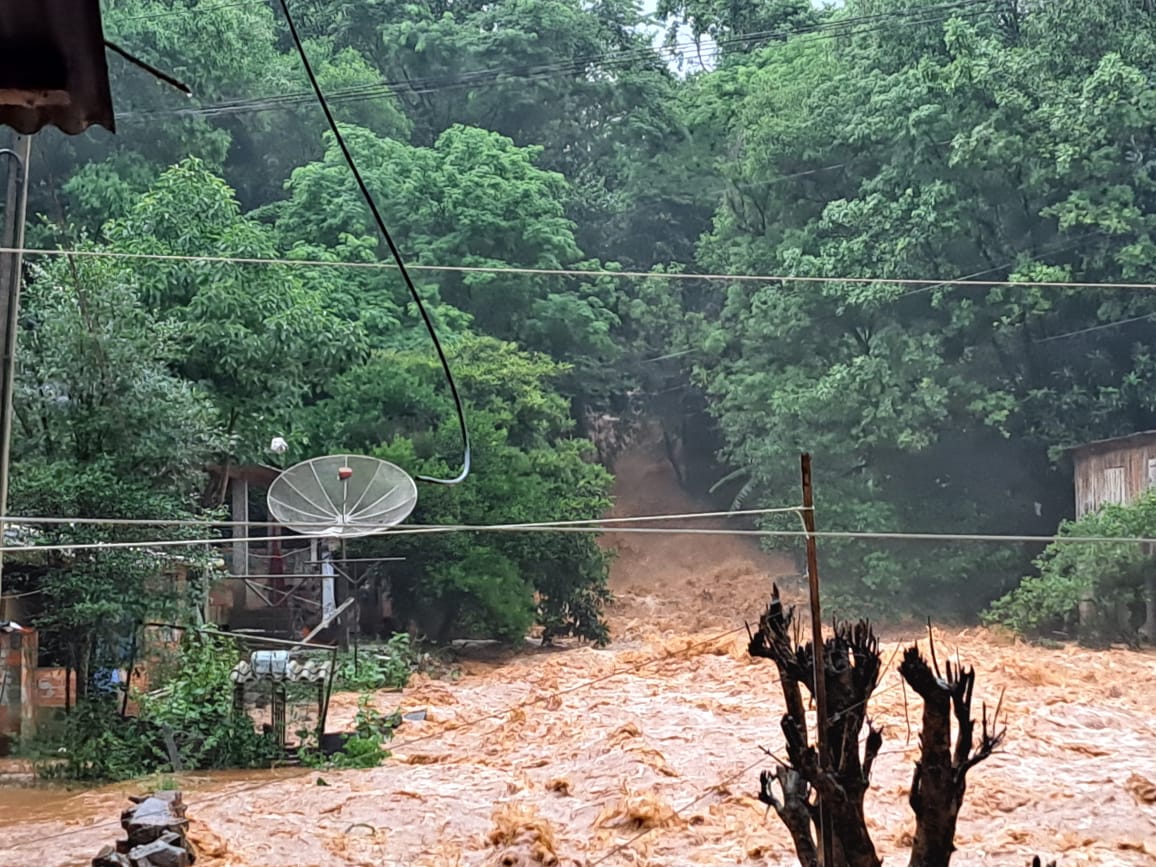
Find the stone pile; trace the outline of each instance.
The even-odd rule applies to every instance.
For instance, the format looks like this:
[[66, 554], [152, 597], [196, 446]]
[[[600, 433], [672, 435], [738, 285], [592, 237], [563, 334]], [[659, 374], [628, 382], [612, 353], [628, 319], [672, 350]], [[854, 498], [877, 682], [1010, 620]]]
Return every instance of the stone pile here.
[[186, 837], [188, 821], [185, 815], [186, 810], [180, 791], [167, 791], [140, 798], [129, 798], [135, 805], [121, 813], [121, 824], [128, 838], [106, 847], [91, 861], [92, 867], [191, 867], [195, 862], [195, 850]]

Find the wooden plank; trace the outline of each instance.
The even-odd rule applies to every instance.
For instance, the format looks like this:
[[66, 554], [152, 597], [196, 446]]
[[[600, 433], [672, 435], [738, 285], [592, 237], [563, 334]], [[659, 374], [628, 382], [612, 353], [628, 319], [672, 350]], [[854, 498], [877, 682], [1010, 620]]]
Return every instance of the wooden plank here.
[[323, 618], [321, 622], [296, 646], [299, 647], [310, 642], [316, 635], [328, 626], [331, 622], [339, 617], [348, 608], [354, 603], [356, 597], [350, 596], [336, 608], [332, 614]]

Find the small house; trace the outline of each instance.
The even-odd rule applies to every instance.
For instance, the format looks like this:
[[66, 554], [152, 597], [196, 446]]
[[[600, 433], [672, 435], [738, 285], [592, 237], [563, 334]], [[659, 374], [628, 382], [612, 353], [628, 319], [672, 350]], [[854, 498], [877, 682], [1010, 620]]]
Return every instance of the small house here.
[[[1074, 468], [1076, 519], [1080, 518], [1108, 504], [1128, 505], [1137, 501], [1144, 492], [1156, 485], [1156, 431], [1146, 431], [1092, 442], [1069, 449]], [[1146, 592], [1146, 619], [1142, 631], [1150, 641], [1156, 641], [1156, 569], [1147, 579]]]

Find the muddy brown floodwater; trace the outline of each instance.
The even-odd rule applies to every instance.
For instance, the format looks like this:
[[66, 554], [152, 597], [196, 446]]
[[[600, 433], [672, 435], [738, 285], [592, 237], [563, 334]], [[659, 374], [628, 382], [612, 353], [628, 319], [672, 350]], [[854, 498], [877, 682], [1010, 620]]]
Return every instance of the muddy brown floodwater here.
[[[746, 657], [744, 633], [719, 634], [758, 614], [772, 579], [794, 570], [732, 539], [705, 552], [700, 541], [683, 536], [650, 551], [626, 550], [612, 581], [621, 598], [611, 613], [616, 643], [604, 650], [581, 647], [465, 662], [463, 678], [453, 683], [419, 677], [402, 693], [381, 693], [376, 700], [382, 710], [427, 710], [427, 719], [400, 728], [389, 763], [374, 770], [201, 775], [181, 778], [203, 867], [278, 865], [596, 865], [793, 864], [789, 835], [755, 798], [759, 770], [771, 764], [759, 748], [780, 749], [781, 697], [772, 663]], [[1034, 853], [1057, 857], [1062, 865], [1152, 865], [1156, 853], [1156, 653], [1017, 646], [983, 631], [937, 633], [938, 651], [976, 667], [978, 698], [993, 704], [1004, 689], [1009, 731], [1006, 750], [972, 771], [959, 825], [955, 865], [1026, 865]], [[0, 790], [0, 863], [7, 865], [82, 865], [114, 837], [128, 784], [73, 795], [41, 790]], [[906, 799], [918, 740], [916, 703], [908, 709], [894, 664], [884, 674], [871, 713], [886, 735], [866, 807], [875, 841], [888, 862], [897, 863], [915, 828]], [[349, 722], [356, 708], [355, 696], [338, 696], [332, 710], [333, 727]], [[656, 464], [639, 460], [633, 475], [654, 471], [649, 497], [662, 479]], [[610, 546], [644, 537], [607, 538]], [[632, 514], [660, 511], [630, 505]], [[897, 645], [884, 644], [885, 661]]]

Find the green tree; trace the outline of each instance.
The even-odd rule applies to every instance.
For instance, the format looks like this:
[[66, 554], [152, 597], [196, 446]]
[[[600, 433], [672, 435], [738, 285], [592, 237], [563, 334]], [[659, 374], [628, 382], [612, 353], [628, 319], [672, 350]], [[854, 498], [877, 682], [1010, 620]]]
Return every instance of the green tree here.
[[[133, 288], [130, 273], [116, 264], [80, 259], [39, 270], [23, 293], [21, 357], [16, 393], [11, 504], [12, 514], [108, 519], [193, 520], [205, 464], [224, 441], [216, 411], [206, 397], [168, 370], [177, 352], [173, 331], [144, 310]], [[26, 555], [6, 568], [6, 576], [19, 591], [40, 591], [42, 607], [32, 622], [42, 631], [42, 643], [78, 672], [78, 689], [86, 693], [94, 670], [116, 660], [136, 622], [145, 617], [188, 616], [190, 610], [162, 576], [177, 557], [190, 565], [194, 577], [211, 569], [210, 551], [175, 548], [91, 548], [96, 543], [141, 541], [165, 535], [176, 540], [212, 535], [207, 527], [192, 526], [169, 534], [157, 528], [81, 524], [35, 526], [34, 542], [80, 547]]]
[[722, 45], [724, 53], [749, 50], [772, 39], [783, 40], [791, 31], [807, 31], [818, 23], [821, 13], [807, 0], [756, 0], [756, 2], [736, 3], [729, 0], [658, 0], [657, 11], [659, 16], [669, 20], [668, 42], [678, 41], [680, 28], [688, 28], [697, 42], [705, 36]]
[[404, 3], [393, 0], [341, 4], [328, 26], [337, 46], [355, 47], [390, 83], [413, 126], [414, 143], [429, 146], [454, 125], [476, 126], [512, 139], [520, 147], [542, 147], [542, 166], [565, 175], [570, 183], [563, 202], [567, 216], [577, 223], [580, 245], [603, 259], [623, 260], [646, 269], [662, 259], [649, 242], [670, 243], [660, 230], [664, 220], [680, 220], [678, 204], [686, 190], [652, 183], [661, 177], [645, 167], [672, 150], [685, 136], [673, 99], [677, 85], [664, 59], [651, 42], [651, 22], [628, 0], [599, 0], [594, 4], [569, 0], [518, 0]]
[[[109, 218], [123, 216], [132, 202], [166, 167], [192, 154], [226, 177], [249, 208], [276, 198], [282, 180], [294, 167], [320, 155], [319, 134], [324, 127], [296, 53], [284, 38], [284, 25], [272, 6], [258, 2], [214, 4], [211, 8], [186, 0], [112, 0], [101, 5], [106, 36], [189, 85], [194, 94], [190, 99], [115, 55], [109, 54], [110, 79], [117, 113], [117, 135], [95, 130], [72, 138], [47, 129], [35, 143], [32, 209], [61, 223], [95, 230]], [[381, 76], [355, 49], [334, 47], [332, 40], [319, 36], [307, 45], [323, 87], [332, 92], [376, 86]], [[408, 137], [410, 124], [387, 93], [370, 100], [361, 99], [335, 106], [341, 120], [365, 126], [384, 136]]]
[[[585, 268], [563, 205], [567, 188], [564, 177], [535, 166], [540, 148], [517, 148], [510, 140], [485, 130], [456, 126], [445, 131], [429, 149], [378, 138], [366, 130], [350, 128], [346, 135], [393, 236], [415, 268], [420, 290], [429, 299], [467, 313], [475, 330], [571, 361], [585, 369], [607, 363], [616, 350], [610, 334], [616, 324], [614, 286], [602, 282], [517, 273], [421, 271], [421, 267], [450, 264], [467, 268]], [[324, 161], [296, 169], [288, 183], [289, 199], [262, 212], [275, 217], [278, 235], [294, 255], [305, 255], [317, 245], [367, 246], [375, 231], [369, 212], [331, 136]], [[395, 272], [360, 279], [362, 304], [390, 304], [403, 311], [411, 302]]]
[[[1152, 18], [1139, 4], [1122, 4], [1118, 15], [1064, 3], [1017, 17], [924, 4], [850, 4], [843, 15], [887, 14], [889, 22], [827, 39], [799, 37], [732, 63], [717, 75], [738, 85], [741, 99], [729, 119], [732, 156], [722, 168], [729, 192], [699, 258], [708, 270], [813, 276], [823, 281], [731, 286], [717, 301], [720, 316], [706, 331], [698, 380], [712, 399], [730, 464], [746, 472], [746, 494], [780, 503], [793, 488], [796, 453], [805, 449], [816, 453], [825, 526], [841, 529], [1041, 532], [1068, 508], [1069, 494], [1048, 450], [1081, 439], [1151, 426], [1149, 352], [1114, 331], [1116, 321], [1146, 316], [1152, 310], [1139, 294], [955, 285], [962, 279], [1119, 280], [1145, 258], [1145, 207], [1151, 183], [1126, 153], [1145, 151], [1153, 107], [1142, 70], [1151, 68]], [[890, 606], [911, 601], [971, 614], [1021, 575], [1023, 553], [961, 546], [862, 548], [827, 545], [833, 574]], [[890, 281], [910, 278], [943, 282], [919, 287]]]
[[[512, 345], [477, 336], [463, 336], [453, 341], [450, 354], [467, 407], [474, 450], [473, 472], [467, 484], [452, 488], [422, 486], [413, 521], [432, 524], [492, 524], [595, 519], [608, 507], [609, 474], [590, 460], [590, 443], [571, 437], [567, 401], [550, 386], [565, 368], [543, 356], [524, 353]], [[549, 637], [573, 633], [600, 643], [608, 638], [600, 607], [607, 599], [606, 560], [592, 536], [461, 532], [394, 536], [358, 543], [359, 557], [374, 553], [405, 557], [404, 563], [390, 565], [389, 577], [394, 605], [402, 618], [415, 617], [439, 640], [463, 633], [519, 640], [536, 620]], [[441, 370], [430, 352], [381, 351], [334, 382], [332, 396], [316, 405], [304, 419], [310, 453], [346, 450], [370, 452], [394, 462], [412, 473], [445, 474], [460, 446], [452, 406], [441, 383]]]
[[[110, 222], [103, 231], [113, 252], [177, 258], [134, 260], [132, 273], [140, 296], [169, 329], [180, 352], [172, 367], [182, 378], [199, 384], [214, 399], [233, 444], [232, 456], [245, 461], [261, 453], [270, 436], [288, 425], [289, 416], [317, 392], [329, 378], [358, 358], [364, 347], [361, 324], [344, 317], [327, 302], [332, 284], [319, 284], [317, 276], [306, 280], [299, 269], [285, 266], [190, 263], [179, 258], [206, 254], [267, 259], [279, 255], [271, 229], [241, 214], [232, 190], [194, 158], [168, 169], [133, 205], [124, 218]], [[339, 279], [337, 272], [328, 274], [331, 281]]]

